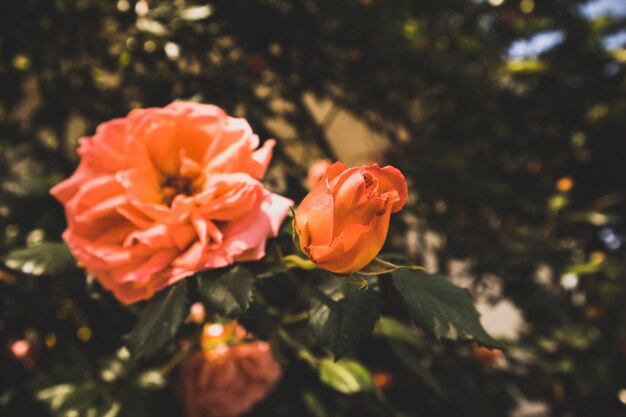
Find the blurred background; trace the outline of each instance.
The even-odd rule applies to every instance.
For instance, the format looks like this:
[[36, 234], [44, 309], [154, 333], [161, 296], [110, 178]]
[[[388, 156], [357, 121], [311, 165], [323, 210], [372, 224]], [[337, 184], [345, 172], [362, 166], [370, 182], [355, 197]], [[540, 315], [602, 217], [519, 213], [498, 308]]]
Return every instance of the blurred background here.
[[[269, 189], [299, 199], [306, 193], [306, 168], [317, 159], [341, 160], [351, 165], [375, 162], [400, 167], [409, 182], [410, 202], [394, 222], [387, 248], [452, 277], [453, 282], [472, 289], [488, 331], [511, 346], [506, 354], [425, 339], [413, 354], [419, 375], [400, 359], [381, 354], [375, 341], [365, 342], [386, 398], [347, 398], [322, 387], [310, 375], [292, 374], [253, 415], [492, 416], [626, 416], [626, 23], [626, 0], [339, 0], [163, 0], [0, 0], [0, 254], [47, 240], [58, 241], [65, 224], [62, 209], [46, 192], [75, 169], [77, 138], [92, 134], [97, 124], [140, 107], [161, 106], [178, 99], [215, 103], [234, 115], [247, 118], [261, 138], [275, 137], [279, 144], [266, 182]], [[126, 312], [85, 297], [84, 273], [28, 278], [0, 268], [0, 415], [50, 415], [37, 389], [88, 371], [104, 355], [114, 352], [127, 329]], [[128, 399], [138, 404], [131, 416], [177, 415], [173, 394], [150, 392]]]

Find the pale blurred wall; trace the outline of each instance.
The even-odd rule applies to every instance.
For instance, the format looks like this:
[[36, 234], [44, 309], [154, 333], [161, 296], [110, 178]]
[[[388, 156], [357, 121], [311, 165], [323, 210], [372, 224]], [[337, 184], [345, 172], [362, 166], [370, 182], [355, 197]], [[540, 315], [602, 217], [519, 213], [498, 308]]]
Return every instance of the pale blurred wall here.
[[329, 142], [339, 159], [350, 166], [383, 161], [383, 152], [389, 144], [385, 137], [373, 131], [345, 110], [335, 104], [330, 99], [319, 100], [309, 93], [303, 99], [316, 121], [323, 125]]

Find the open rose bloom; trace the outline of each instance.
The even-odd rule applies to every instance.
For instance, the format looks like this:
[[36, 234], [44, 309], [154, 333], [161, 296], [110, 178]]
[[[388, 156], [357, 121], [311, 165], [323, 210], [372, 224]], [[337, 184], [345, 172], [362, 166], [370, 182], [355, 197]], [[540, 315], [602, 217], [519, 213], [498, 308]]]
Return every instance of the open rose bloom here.
[[302, 250], [310, 259], [321, 267], [338, 274], [347, 274], [359, 271], [375, 258], [381, 249], [386, 239], [391, 214], [398, 211], [404, 206], [408, 194], [406, 181], [400, 171], [391, 166], [380, 167], [376, 164], [369, 166], [349, 168], [340, 161], [328, 167], [323, 177], [301, 203], [296, 212], [296, 227]]
[[94, 136], [82, 139], [78, 151], [81, 161], [75, 173], [68, 179], [54, 187], [51, 192], [65, 207], [68, 227], [63, 236], [76, 258], [96, 277], [103, 287], [113, 292], [120, 301], [127, 303], [149, 298], [157, 291], [202, 269], [222, 267], [237, 261], [257, 260], [264, 256], [266, 238], [275, 236], [291, 205], [292, 201], [264, 190], [261, 180], [271, 159], [274, 141], [268, 140], [258, 150], [259, 140], [245, 120], [229, 117], [217, 106], [185, 102], [175, 102], [163, 108], [134, 110], [127, 117], [100, 124]]
[[205, 325], [202, 341], [202, 350], [189, 357], [180, 365], [176, 389], [187, 417], [236, 417], [249, 410], [266, 396], [281, 376], [281, 368], [273, 357], [268, 342], [254, 340], [244, 340], [245, 330], [237, 326]]

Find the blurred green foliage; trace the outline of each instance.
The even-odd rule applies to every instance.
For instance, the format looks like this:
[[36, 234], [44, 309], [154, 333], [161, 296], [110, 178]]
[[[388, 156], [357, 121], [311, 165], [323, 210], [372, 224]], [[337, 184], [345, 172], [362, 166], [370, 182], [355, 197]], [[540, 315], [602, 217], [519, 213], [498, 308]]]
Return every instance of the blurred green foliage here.
[[[143, 373], [157, 362], [132, 363], [119, 349], [139, 311], [122, 307], [64, 259], [62, 249], [50, 267], [44, 253], [31, 265], [19, 249], [59, 241], [64, 225], [63, 209], [46, 193], [50, 186], [69, 175], [75, 167], [77, 137], [90, 134], [100, 122], [127, 114], [134, 107], [161, 106], [180, 98], [216, 103], [233, 114], [247, 117], [259, 136], [278, 138], [273, 186], [298, 200], [305, 193], [302, 183], [308, 163], [319, 156], [335, 157], [324, 127], [307, 108], [305, 95], [329, 99], [390, 140], [383, 160], [400, 168], [408, 178], [412, 195], [403, 217], [395, 218], [388, 248], [422, 263], [422, 250], [406, 250], [406, 228], [441, 233], [446, 243], [436, 251], [440, 270], [446, 273], [451, 259], [465, 259], [471, 267], [472, 289], [478, 295], [489, 289], [489, 277], [497, 276], [501, 289], [491, 299], [510, 298], [521, 312], [526, 324], [498, 366], [474, 359], [470, 346], [438, 342], [389, 317], [407, 318], [388, 279], [380, 279], [382, 321], [354, 353], [369, 370], [358, 368], [358, 378], [334, 382], [342, 392], [358, 391], [363, 372], [387, 371], [393, 378], [388, 390], [347, 396], [324, 385], [292, 343], [313, 344], [294, 319], [281, 338], [270, 331], [279, 319], [271, 310], [295, 311], [303, 308], [300, 281], [314, 273], [273, 275], [258, 282], [258, 294], [245, 325], [270, 341], [289, 364], [281, 383], [251, 415], [504, 416], [517, 408], [520, 397], [545, 404], [547, 414], [557, 416], [618, 416], [626, 413], [626, 260], [623, 242], [626, 237], [626, 49], [604, 47], [603, 38], [626, 28], [624, 17], [584, 17], [576, 0], [521, 1], [295, 0], [136, 1], [132, 0], [0, 0], [0, 254], [10, 254], [0, 272], [0, 415], [64, 415], [92, 409], [95, 416], [179, 415], [172, 391]], [[511, 43], [543, 31], [563, 31], [563, 42], [542, 53], [516, 60], [507, 57]], [[13, 359], [8, 346], [17, 339], [28, 339], [35, 348], [32, 365]], [[361, 367], [345, 362], [324, 362], [322, 381], [343, 367]], [[300, 158], [288, 150], [303, 145], [306, 157]], [[276, 130], [275, 119], [288, 128]]]

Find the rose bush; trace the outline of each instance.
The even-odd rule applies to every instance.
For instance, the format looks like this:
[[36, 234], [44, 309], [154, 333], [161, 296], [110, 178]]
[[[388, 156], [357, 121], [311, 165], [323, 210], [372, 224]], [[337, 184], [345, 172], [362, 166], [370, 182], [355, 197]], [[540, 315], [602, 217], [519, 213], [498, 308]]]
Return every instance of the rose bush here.
[[401, 172], [392, 166], [379, 167], [376, 163], [370, 166], [348, 168], [340, 161], [328, 167], [325, 175], [299, 205], [295, 216], [296, 228], [302, 250], [310, 259], [321, 267], [336, 273], [347, 274], [358, 271], [367, 265], [380, 251], [386, 238], [391, 214], [400, 210], [405, 204], [408, 193], [406, 182]]
[[246, 331], [234, 322], [230, 325], [210, 324], [205, 325], [202, 338], [202, 350], [187, 358], [180, 366], [177, 387], [178, 396], [188, 417], [235, 417], [245, 412], [265, 397], [280, 377], [281, 369], [273, 357], [268, 342], [244, 339]]
[[80, 263], [122, 302], [129, 303], [149, 298], [157, 291], [200, 270], [225, 266], [237, 261], [256, 260], [263, 257], [266, 239], [276, 234], [292, 203], [289, 199], [266, 191], [260, 181], [270, 161], [275, 142], [269, 139], [258, 150], [259, 140], [245, 120], [227, 116], [220, 107], [188, 102], [175, 102], [165, 107], [135, 110], [126, 117], [100, 124], [94, 136], [81, 139], [78, 153], [82, 161], [73, 175], [50, 191], [65, 207], [68, 227], [62, 236]]

